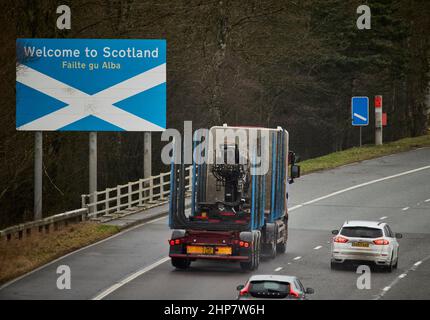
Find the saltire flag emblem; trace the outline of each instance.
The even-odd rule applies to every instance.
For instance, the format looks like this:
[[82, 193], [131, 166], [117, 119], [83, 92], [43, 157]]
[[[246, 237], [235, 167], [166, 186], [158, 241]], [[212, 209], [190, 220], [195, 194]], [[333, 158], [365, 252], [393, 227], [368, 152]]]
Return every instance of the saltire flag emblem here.
[[16, 108], [16, 130], [43, 131], [163, 131], [166, 127], [166, 40], [123, 40], [101, 39], [17, 39]]

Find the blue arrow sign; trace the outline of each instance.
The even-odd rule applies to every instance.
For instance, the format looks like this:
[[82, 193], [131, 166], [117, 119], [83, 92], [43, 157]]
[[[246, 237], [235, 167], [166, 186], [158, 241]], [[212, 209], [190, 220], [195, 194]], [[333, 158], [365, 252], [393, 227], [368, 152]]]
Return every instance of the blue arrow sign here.
[[166, 126], [166, 40], [147, 40], [123, 39], [119, 40], [105, 39], [16, 39], [18, 65], [16, 76], [16, 130], [47, 131], [163, 131]]
[[369, 123], [369, 101], [368, 97], [352, 97], [351, 103], [351, 107], [352, 125], [355, 126], [367, 126]]

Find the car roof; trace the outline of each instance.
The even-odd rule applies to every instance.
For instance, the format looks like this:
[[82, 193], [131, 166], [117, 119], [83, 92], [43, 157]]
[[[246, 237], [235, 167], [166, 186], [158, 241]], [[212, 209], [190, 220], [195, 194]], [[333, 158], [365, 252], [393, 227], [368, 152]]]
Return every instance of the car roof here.
[[252, 275], [249, 280], [250, 282], [255, 281], [275, 281], [291, 283], [295, 281], [298, 278], [294, 276], [282, 275]]
[[374, 221], [356, 220], [352, 220], [350, 221], [346, 221], [343, 226], [344, 227], [368, 227], [381, 229], [387, 224], [379, 221]]

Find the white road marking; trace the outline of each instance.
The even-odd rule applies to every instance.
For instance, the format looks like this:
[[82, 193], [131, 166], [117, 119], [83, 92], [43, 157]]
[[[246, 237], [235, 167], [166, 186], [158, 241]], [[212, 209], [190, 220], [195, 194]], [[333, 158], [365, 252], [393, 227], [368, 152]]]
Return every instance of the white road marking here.
[[291, 265], [291, 262], [286, 263], [289, 265]]
[[380, 220], [384, 220], [388, 217], [386, 216], [384, 216], [380, 218]]
[[425, 203], [430, 202], [430, 198], [428, 199], [427, 199], [423, 202], [427, 202]]
[[318, 246], [317, 245], [314, 249], [314, 250], [318, 250], [323, 247], [320, 245]]
[[166, 258], [161, 259], [154, 263], [134, 273], [117, 283], [102, 292], [93, 298], [91, 299], [94, 300], [101, 300], [108, 295], [115, 291], [121, 287], [137, 278], [143, 274], [155, 268], [170, 259], [169, 257], [164, 257]]
[[301, 204], [299, 205], [297, 205], [287, 209], [290, 211], [292, 211], [302, 207], [304, 205]]
[[406, 207], [402, 208], [402, 211], [405, 211], [409, 209], [409, 207]]
[[392, 179], [406, 175], [429, 169], [430, 169], [430, 165], [422, 167], [406, 171], [400, 173], [385, 177], [373, 180], [353, 186], [343, 189], [337, 191], [314, 199], [300, 204], [288, 209], [290, 211], [292, 211], [307, 205], [309, 205], [343, 193], [357, 189], [366, 186], [374, 184], [380, 182]]
[[283, 269], [283, 267], [279, 267], [274, 270], [276, 272], [277, 272]]
[[301, 259], [301, 256], [298, 256], [293, 259], [293, 260], [297, 260]]
[[[378, 300], [382, 298], [389, 289], [395, 286], [402, 278], [406, 277], [409, 272], [415, 270], [421, 263], [430, 259], [430, 255], [419, 261], [415, 263], [405, 272], [394, 279], [388, 286], [383, 289], [382, 289], [381, 293], [374, 298], [374, 300]], [[388, 289], [387, 291], [386, 289], [387, 287]]]

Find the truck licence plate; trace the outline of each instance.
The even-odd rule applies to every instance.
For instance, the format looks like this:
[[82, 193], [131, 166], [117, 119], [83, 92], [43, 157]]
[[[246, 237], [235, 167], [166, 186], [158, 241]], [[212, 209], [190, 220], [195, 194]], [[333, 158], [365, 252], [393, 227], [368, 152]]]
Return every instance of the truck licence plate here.
[[224, 246], [220, 247], [216, 247], [216, 253], [220, 255], [231, 255], [232, 253], [232, 248], [227, 246]]
[[187, 253], [190, 254], [206, 254], [210, 255], [214, 254], [214, 249], [213, 247], [203, 246], [187, 246]]

